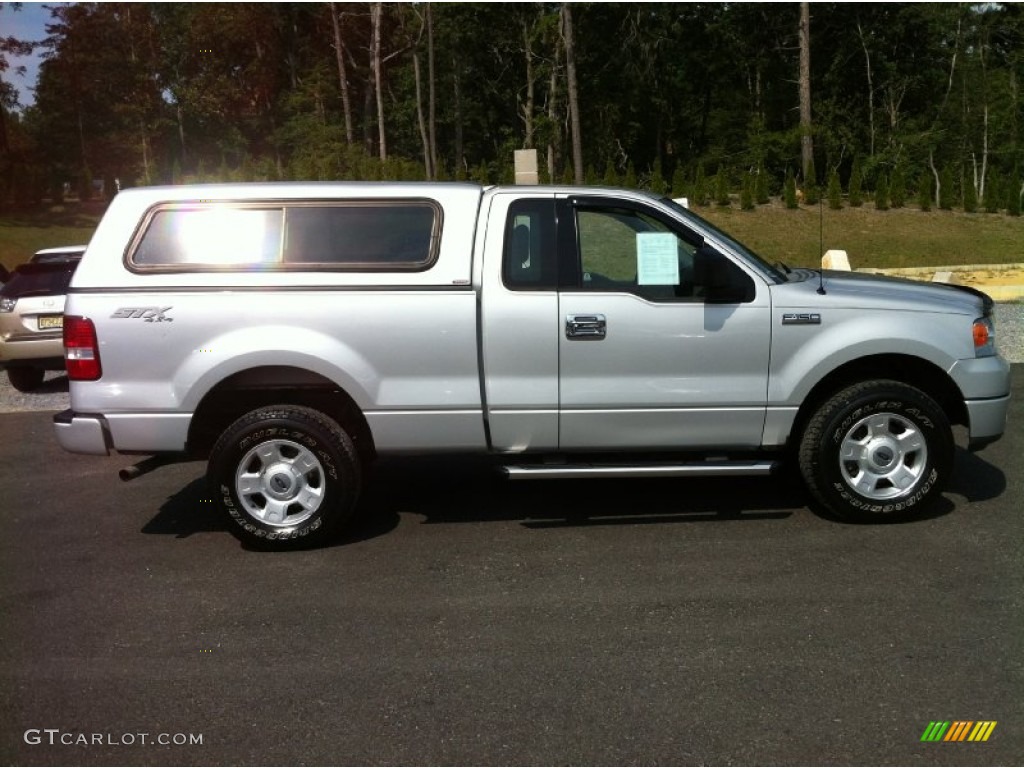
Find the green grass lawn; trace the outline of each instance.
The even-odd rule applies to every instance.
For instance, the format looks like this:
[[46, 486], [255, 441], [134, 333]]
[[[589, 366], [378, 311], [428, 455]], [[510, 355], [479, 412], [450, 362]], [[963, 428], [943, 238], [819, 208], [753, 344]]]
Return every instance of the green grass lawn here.
[[[775, 203], [749, 211], [715, 206], [699, 207], [694, 210], [744, 243], [769, 261], [781, 260], [792, 266], [819, 266], [823, 251], [832, 248], [846, 250], [853, 268], [881, 268], [1024, 262], [1024, 217], [1012, 217], [1001, 214], [966, 214], [956, 211], [922, 212], [915, 207], [878, 212], [870, 202], [857, 209], [847, 207], [836, 212], [823, 205], [821, 221], [817, 205], [790, 211]], [[88, 242], [102, 213], [103, 205], [68, 203], [29, 213], [0, 214], [0, 262], [10, 268], [27, 260], [37, 249]], [[819, 227], [824, 231], [819, 244]]]
[[104, 206], [96, 203], [79, 204], [74, 201], [62, 205], [50, 206], [36, 211], [4, 213], [0, 214], [0, 263], [7, 267], [12, 268], [28, 260], [36, 250], [45, 248], [88, 243], [100, 219]]
[[887, 268], [1024, 262], [1024, 217], [1012, 217], [1001, 214], [967, 214], [957, 211], [920, 211], [917, 207], [877, 211], [870, 202], [859, 208], [846, 208], [836, 211], [822, 205], [820, 219], [817, 205], [789, 211], [775, 202], [750, 211], [712, 206], [694, 208], [696, 212], [747, 245], [769, 261], [781, 260], [791, 266], [819, 266], [823, 251], [830, 249], [846, 250], [853, 268]]

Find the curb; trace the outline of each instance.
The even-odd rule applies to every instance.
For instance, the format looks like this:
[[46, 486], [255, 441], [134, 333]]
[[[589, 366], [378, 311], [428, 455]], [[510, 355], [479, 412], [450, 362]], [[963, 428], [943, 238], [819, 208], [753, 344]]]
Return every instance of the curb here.
[[869, 268], [861, 268], [854, 270], [858, 272], [921, 279], [930, 281], [974, 286], [986, 293], [996, 302], [1014, 302], [1024, 300], [1024, 285], [991, 285], [969, 281], [959, 281], [956, 274], [966, 272], [1000, 272], [1019, 271], [1024, 273], [1024, 263], [1011, 263], [1009, 264], [973, 264], [930, 267], [890, 268], [885, 269]]

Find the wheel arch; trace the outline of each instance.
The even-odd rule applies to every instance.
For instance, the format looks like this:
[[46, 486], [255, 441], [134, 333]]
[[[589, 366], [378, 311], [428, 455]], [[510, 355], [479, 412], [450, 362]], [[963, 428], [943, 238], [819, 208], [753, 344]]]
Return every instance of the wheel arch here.
[[320, 374], [295, 366], [259, 366], [234, 373], [217, 384], [204, 395], [194, 412], [189, 427], [186, 451], [197, 457], [206, 457], [219, 436], [227, 427], [244, 414], [261, 407], [278, 404], [305, 406], [319, 411], [337, 422], [350, 435], [361, 460], [370, 461], [375, 455], [373, 437], [364, 415], [352, 397], [334, 382]]
[[948, 373], [933, 363], [918, 357], [895, 354], [879, 354], [856, 359], [839, 366], [820, 379], [812, 388], [801, 404], [791, 430], [788, 443], [791, 448], [798, 446], [802, 435], [811, 417], [829, 397], [848, 386], [864, 381], [875, 379], [883, 379], [901, 382], [917, 388], [935, 400], [946, 414], [951, 424], [968, 424], [968, 415], [962, 393]]

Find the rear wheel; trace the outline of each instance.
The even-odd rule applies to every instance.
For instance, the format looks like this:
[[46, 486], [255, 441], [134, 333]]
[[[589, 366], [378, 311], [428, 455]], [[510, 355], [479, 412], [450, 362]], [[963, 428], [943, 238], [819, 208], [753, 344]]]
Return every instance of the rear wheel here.
[[45, 372], [42, 368], [23, 366], [9, 367], [7, 371], [10, 383], [16, 390], [27, 393], [37, 389], [42, 383], [45, 376]]
[[317, 544], [338, 533], [351, 518], [359, 495], [361, 474], [359, 460], [350, 437], [337, 423], [318, 411], [306, 407], [281, 405], [261, 408], [242, 416], [223, 433], [211, 452], [207, 476], [215, 501], [230, 520], [232, 532], [244, 541], [266, 547], [282, 548], [296, 543]]
[[949, 422], [940, 406], [925, 393], [904, 383], [886, 380], [875, 380], [850, 386], [827, 400], [811, 418], [800, 444], [799, 463], [804, 480], [814, 497], [832, 512], [846, 519], [862, 521], [892, 521], [912, 517], [924, 511], [939, 498], [950, 473], [953, 461], [954, 444]]

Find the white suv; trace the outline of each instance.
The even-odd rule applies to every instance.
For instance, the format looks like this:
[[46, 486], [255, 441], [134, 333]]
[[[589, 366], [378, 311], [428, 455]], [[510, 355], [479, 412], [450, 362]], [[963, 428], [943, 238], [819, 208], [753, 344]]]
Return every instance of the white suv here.
[[46, 370], [64, 370], [64, 363], [62, 339], [63, 315], [67, 287], [84, 251], [84, 246], [45, 249], [37, 252], [30, 262], [17, 267], [0, 290], [0, 365], [6, 368], [11, 385], [22, 393], [32, 391], [42, 383]]

